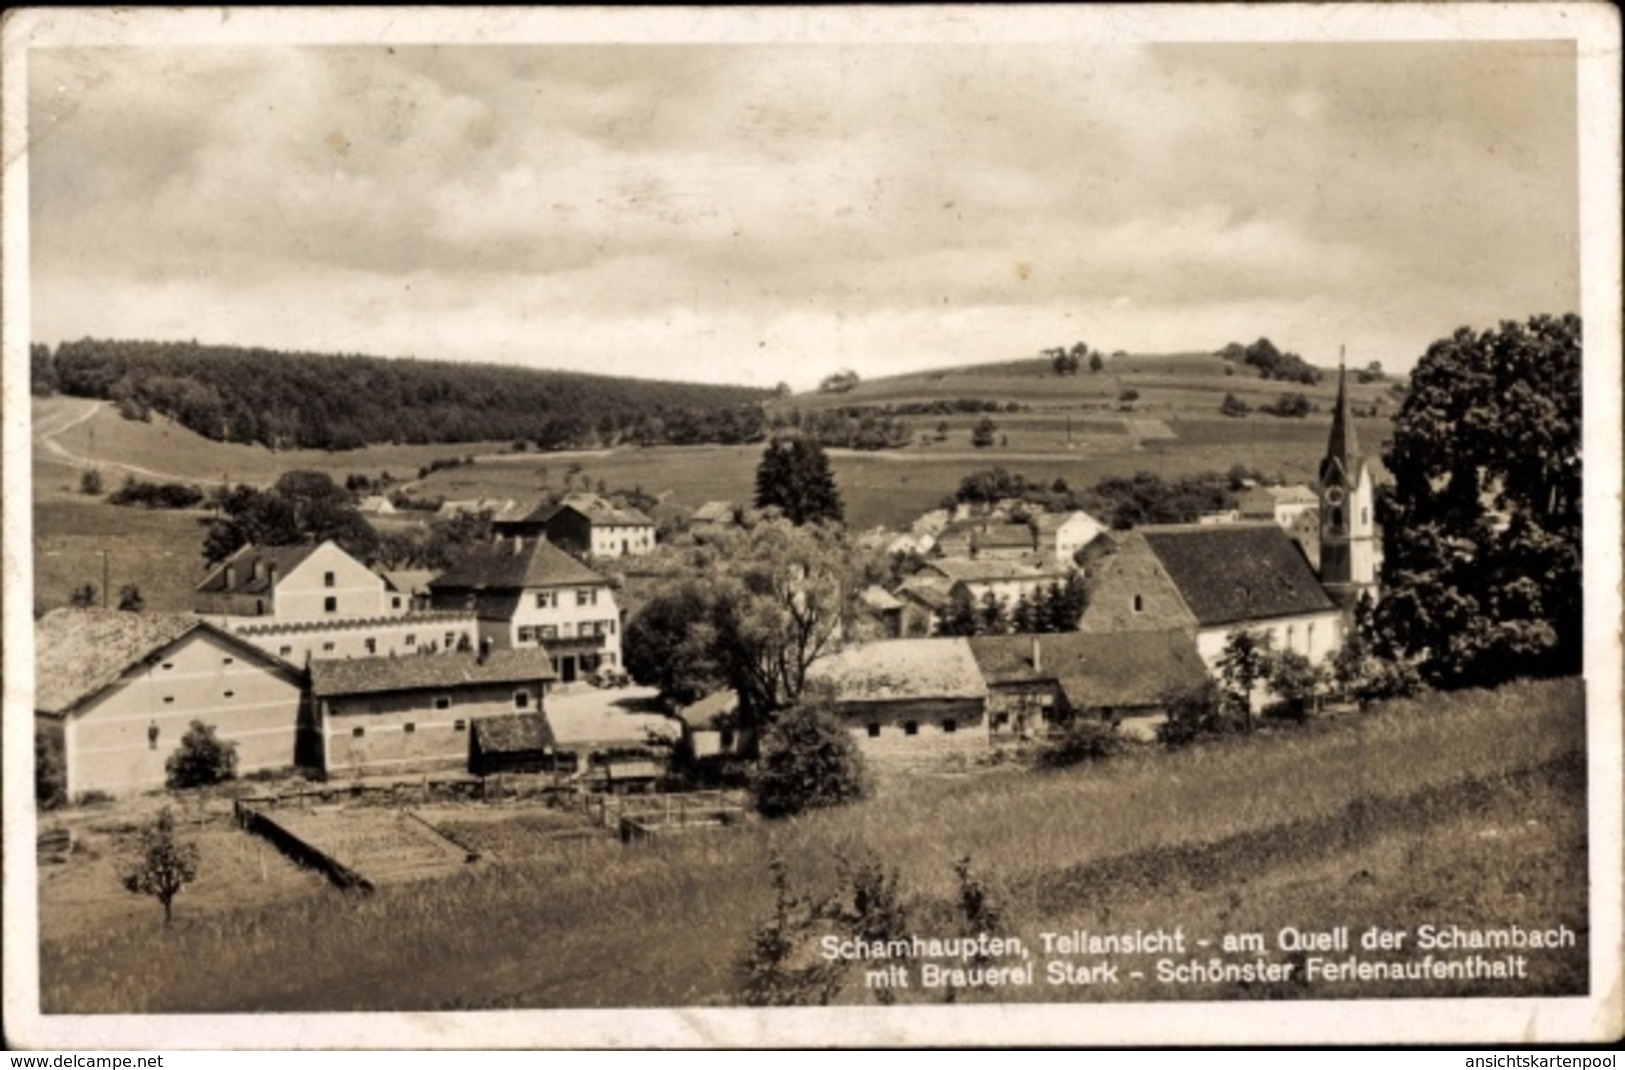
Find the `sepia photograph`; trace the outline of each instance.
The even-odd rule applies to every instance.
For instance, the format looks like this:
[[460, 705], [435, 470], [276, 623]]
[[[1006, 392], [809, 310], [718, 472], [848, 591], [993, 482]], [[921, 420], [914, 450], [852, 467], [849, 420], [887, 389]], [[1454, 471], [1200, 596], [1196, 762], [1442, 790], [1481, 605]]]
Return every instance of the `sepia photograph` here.
[[1059, 7], [13, 11], [4, 22], [4, 985], [8, 1044], [33, 1049], [1601, 1043], [1622, 1034], [1620, 22], [1600, 4], [1279, 6]]

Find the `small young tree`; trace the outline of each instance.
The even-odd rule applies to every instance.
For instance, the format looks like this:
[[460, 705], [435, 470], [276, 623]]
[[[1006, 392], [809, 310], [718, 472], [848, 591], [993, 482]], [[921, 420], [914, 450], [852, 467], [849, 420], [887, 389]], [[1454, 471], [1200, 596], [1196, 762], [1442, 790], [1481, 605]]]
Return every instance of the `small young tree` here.
[[54, 733], [36, 729], [34, 739], [36, 804], [40, 810], [56, 809], [66, 803], [66, 769], [60, 741]]
[[209, 785], [235, 778], [237, 770], [236, 744], [219, 739], [213, 726], [193, 720], [175, 752], [166, 760], [166, 785], [173, 790]]
[[172, 902], [185, 885], [196, 880], [199, 860], [196, 844], [178, 841], [174, 816], [166, 806], [159, 813], [154, 823], [142, 832], [139, 848], [132, 863], [122, 876], [124, 887], [132, 893], [152, 896], [158, 899], [164, 909], [164, 922], [166, 926], [172, 921]]
[[1267, 675], [1268, 687], [1281, 699], [1280, 712], [1290, 719], [1302, 721], [1308, 717], [1320, 694], [1324, 677], [1322, 672], [1305, 655], [1288, 649], [1277, 654], [1270, 660]]
[[1010, 617], [1004, 602], [990, 589], [984, 593], [977, 606], [978, 623], [979, 627], [977, 634], [990, 635], [1004, 635], [1010, 630]]
[[70, 604], [77, 608], [93, 608], [98, 604], [99, 594], [97, 586], [87, 583], [75, 588], [70, 597]]
[[1092, 373], [1098, 373], [1103, 370], [1105, 363], [1103, 356], [1099, 351], [1094, 351], [1090, 353], [1089, 362], [1089, 368]]
[[1220, 410], [1221, 414], [1228, 417], [1244, 417], [1252, 410], [1248, 404], [1233, 393], [1227, 392], [1221, 403]]
[[737, 961], [740, 1001], [749, 1006], [827, 1005], [841, 989], [847, 964], [843, 959], [827, 960], [808, 949], [824, 926], [830, 904], [790, 894], [787, 868], [782, 858], [775, 853], [768, 862], [775, 895], [774, 913], [754, 931], [750, 943]]
[[1243, 628], [1232, 633], [1226, 642], [1217, 664], [1228, 700], [1242, 713], [1244, 729], [1250, 732], [1252, 728], [1252, 709], [1254, 689], [1266, 677], [1271, 661], [1273, 640], [1268, 632]]
[[1124, 743], [1122, 738], [1111, 724], [1090, 717], [1074, 716], [1056, 734], [1052, 735], [1038, 755], [1038, 764], [1051, 768], [1062, 768], [1084, 763], [1104, 760], [1121, 752]]
[[1200, 684], [1190, 688], [1176, 690], [1164, 696], [1162, 704], [1167, 711], [1167, 718], [1157, 729], [1158, 742], [1170, 748], [1179, 748], [1208, 736], [1225, 734], [1233, 730], [1236, 722], [1225, 713], [1223, 698], [1217, 684], [1210, 679], [1204, 679]]
[[145, 607], [145, 599], [138, 585], [132, 584], [126, 584], [121, 588], [118, 606], [118, 610], [130, 612], [141, 612]]
[[[844, 853], [837, 859], [842, 891], [829, 903], [828, 916], [853, 938], [868, 943], [906, 939], [910, 933], [909, 914], [900, 889], [900, 874], [895, 868], [888, 870], [873, 852], [865, 850], [853, 858]], [[877, 987], [871, 990], [876, 1001], [886, 1006], [895, 1002], [895, 993], [891, 988]]]
[[790, 816], [810, 809], [839, 805], [861, 798], [867, 791], [866, 774], [861, 752], [834, 710], [833, 696], [826, 691], [808, 691], [797, 704], [782, 712], [761, 741], [761, 759], [752, 786], [757, 811], [768, 817]]
[[81, 493], [89, 495], [101, 495], [104, 489], [103, 478], [98, 469], [87, 469], [81, 476], [79, 487]]
[[972, 445], [976, 448], [985, 448], [990, 447], [995, 443], [997, 432], [997, 426], [991, 418], [984, 416], [975, 426], [972, 433]]

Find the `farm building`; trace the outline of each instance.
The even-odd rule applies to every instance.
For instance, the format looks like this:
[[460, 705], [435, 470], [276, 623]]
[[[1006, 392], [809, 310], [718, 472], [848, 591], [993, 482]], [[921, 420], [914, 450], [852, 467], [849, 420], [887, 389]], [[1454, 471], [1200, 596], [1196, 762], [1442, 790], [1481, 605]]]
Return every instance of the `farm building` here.
[[1318, 509], [1319, 501], [1316, 492], [1304, 485], [1254, 487], [1242, 492], [1237, 498], [1237, 514], [1241, 521], [1270, 521], [1289, 529], [1294, 521], [1305, 513]]
[[1070, 568], [1040, 567], [1022, 561], [1002, 560], [970, 560], [945, 558], [931, 561], [921, 574], [937, 574], [950, 582], [950, 598], [962, 590], [977, 605], [990, 594], [1008, 609], [1012, 608], [1023, 598], [1036, 599], [1043, 590], [1053, 583], [1063, 583], [1071, 574]]
[[1064, 513], [1044, 513], [1035, 517], [1032, 522], [1037, 540], [1037, 550], [1049, 556], [1057, 567], [1071, 567], [1078, 552], [1103, 532], [1106, 528], [1083, 510]]
[[573, 552], [594, 557], [614, 558], [649, 554], [655, 549], [655, 522], [640, 510], [618, 505], [598, 494], [571, 494], [557, 503], [540, 505], [520, 515], [502, 515], [493, 520], [493, 528], [499, 535], [531, 539], [543, 537]]
[[994, 739], [1037, 737], [1061, 718], [1084, 716], [1146, 729], [1163, 719], [1169, 696], [1198, 687], [1207, 679], [1207, 670], [1188, 634], [1175, 630], [1149, 633], [1069, 633], [973, 637], [969, 642], [988, 685], [990, 729]]
[[953, 606], [952, 581], [935, 572], [912, 575], [900, 585], [895, 593], [903, 605], [901, 627], [903, 637], [932, 636]]
[[1214, 666], [1232, 633], [1244, 629], [1269, 632], [1277, 650], [1296, 650], [1318, 664], [1342, 644], [1345, 620], [1312, 571], [1299, 546], [1276, 524], [1269, 522], [1251, 524], [1146, 526], [1131, 532], [1114, 554], [1099, 563], [1079, 630], [1097, 633], [1183, 631], [1192, 636], [1205, 663]]
[[310, 668], [310, 686], [324, 769], [329, 776], [394, 774], [467, 767], [471, 757], [470, 724], [480, 718], [542, 711], [545, 694], [556, 676], [546, 652], [537, 648], [423, 657], [384, 657], [313, 662]]
[[872, 629], [879, 638], [893, 639], [902, 637], [905, 607], [904, 602], [878, 585], [870, 585], [861, 592], [858, 599], [863, 615], [872, 625]]
[[194, 604], [198, 613], [205, 616], [271, 618], [281, 621], [312, 621], [380, 617], [405, 612], [409, 607], [406, 596], [391, 589], [384, 579], [328, 540], [318, 544], [242, 547], [217, 567], [197, 586]]
[[684, 745], [691, 757], [702, 761], [709, 758], [740, 756], [752, 752], [755, 743], [741, 725], [738, 694], [730, 688], [710, 694], [679, 710], [677, 716], [683, 725]]
[[193, 721], [201, 721], [237, 747], [239, 773], [294, 767], [304, 701], [302, 672], [231, 634], [191, 615], [64, 608], [52, 611], [36, 622], [36, 727], [59, 739], [65, 755], [69, 798], [94, 790], [114, 795], [164, 787], [166, 762]]
[[695, 510], [688, 519], [689, 525], [693, 527], [710, 525], [717, 526], [728, 526], [737, 524], [739, 509], [733, 502], [724, 500], [712, 500], [704, 503]]
[[477, 620], [471, 612], [418, 611], [392, 616], [321, 621], [231, 620], [228, 624], [233, 633], [289, 663], [302, 666], [316, 660], [384, 656], [409, 656], [472, 650], [478, 634]]
[[968, 642], [962, 638], [927, 638], [883, 641], [849, 647], [813, 663], [808, 674], [809, 683], [817, 682], [832, 687], [839, 713], [864, 751], [877, 756], [982, 752], [988, 747], [987, 687]]
[[480, 639], [491, 641], [497, 649], [546, 648], [562, 681], [570, 682], [587, 673], [621, 666], [621, 617], [610, 582], [545, 539], [498, 539], [492, 546], [471, 555], [430, 582], [431, 603], [438, 611], [471, 611], [477, 616]]
[[551, 771], [559, 767], [559, 757], [555, 747], [555, 739], [544, 713], [538, 710], [472, 718], [469, 749], [469, 771], [480, 776], [506, 772], [534, 772]]

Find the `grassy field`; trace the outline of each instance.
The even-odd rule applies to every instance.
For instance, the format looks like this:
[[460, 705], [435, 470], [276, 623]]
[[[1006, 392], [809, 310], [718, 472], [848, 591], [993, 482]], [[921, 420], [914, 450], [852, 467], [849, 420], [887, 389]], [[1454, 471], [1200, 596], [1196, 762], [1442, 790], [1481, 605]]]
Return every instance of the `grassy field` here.
[[[466, 820], [457, 830], [501, 845], [502, 863], [475, 872], [355, 899], [324, 888], [296, 898], [260, 897], [245, 883], [240, 906], [181, 909], [182, 921], [167, 935], [151, 924], [53, 925], [42, 945], [42, 996], [47, 1012], [328, 1010], [693, 1005], [736, 1001], [735, 959], [771, 904], [765, 864], [773, 851], [786, 858], [797, 891], [831, 891], [840, 861], [871, 853], [897, 869], [916, 933], [954, 934], [952, 860], [968, 855], [1003, 909], [1003, 929], [1036, 945], [1039, 931], [1179, 926], [1206, 937], [1298, 927], [1564, 925], [1587, 934], [1583, 691], [1577, 681], [1555, 681], [1397, 703], [1379, 710], [1174, 753], [1146, 751], [1100, 766], [1040, 775], [1004, 766], [883, 780], [876, 796], [859, 804], [782, 823], [630, 846], [606, 839], [553, 839], [559, 822], [540, 818], [497, 833]], [[1584, 991], [1588, 967], [1584, 951], [1533, 953], [1524, 981], [1385, 982], [1333, 987], [1127, 983], [1107, 989], [992, 989], [962, 992], [961, 999], [1192, 999], [1564, 994]], [[855, 970], [840, 1000], [868, 1001]], [[546, 846], [526, 858], [525, 842]]]

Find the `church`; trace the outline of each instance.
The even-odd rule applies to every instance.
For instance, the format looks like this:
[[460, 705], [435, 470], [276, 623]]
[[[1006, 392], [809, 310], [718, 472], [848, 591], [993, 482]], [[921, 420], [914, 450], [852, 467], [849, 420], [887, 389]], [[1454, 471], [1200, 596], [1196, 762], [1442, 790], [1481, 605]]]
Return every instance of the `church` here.
[[1276, 650], [1293, 650], [1319, 664], [1341, 647], [1361, 596], [1377, 598], [1377, 554], [1373, 476], [1360, 447], [1347, 396], [1345, 372], [1340, 367], [1338, 389], [1326, 453], [1320, 464], [1318, 499], [1319, 573], [1313, 568], [1301, 545], [1276, 521], [1141, 526], [1128, 533], [1116, 550], [1100, 562], [1091, 578], [1089, 603], [1079, 623], [1084, 632], [1151, 632], [1178, 629], [1191, 634], [1204, 661], [1214, 667], [1233, 633], [1245, 629], [1269, 633]]

